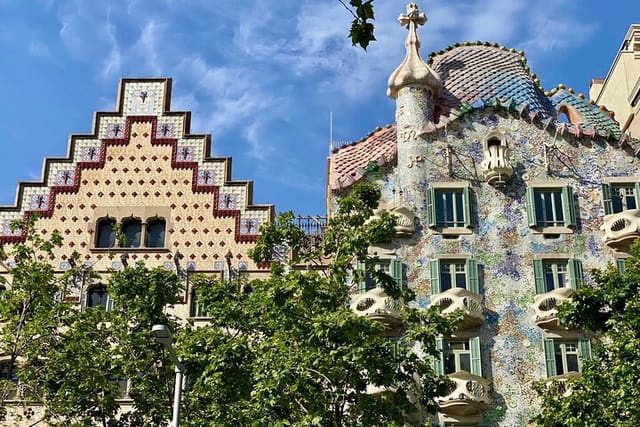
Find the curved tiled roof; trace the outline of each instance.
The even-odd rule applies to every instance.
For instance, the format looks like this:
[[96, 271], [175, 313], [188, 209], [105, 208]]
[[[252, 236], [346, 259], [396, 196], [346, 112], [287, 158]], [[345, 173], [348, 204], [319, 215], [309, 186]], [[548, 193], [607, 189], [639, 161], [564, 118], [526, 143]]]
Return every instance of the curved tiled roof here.
[[[568, 133], [578, 137], [594, 137], [612, 138], [619, 142], [619, 146], [635, 154], [640, 151], [635, 148], [636, 142], [628, 140], [606, 108], [595, 105], [561, 85], [548, 93], [544, 93], [535, 74], [530, 73], [523, 53], [494, 44], [483, 42], [455, 44], [430, 56], [431, 67], [438, 73], [443, 85], [439, 96], [435, 103], [435, 123], [425, 132], [432, 132], [443, 127], [449, 122], [474, 110], [492, 107], [514, 112], [533, 121], [538, 121], [546, 129], [555, 129], [559, 135]], [[332, 189], [347, 188], [365, 174], [367, 163], [374, 161], [381, 166], [396, 158], [395, 124], [381, 129], [379, 128], [361, 140], [332, 151], [330, 158], [329, 183]], [[575, 124], [558, 121], [558, 112], [566, 112]]]
[[358, 180], [365, 174], [367, 165], [373, 161], [379, 165], [383, 165], [395, 160], [396, 154], [396, 124], [386, 126], [382, 128], [378, 128], [362, 139], [355, 142], [333, 150], [330, 156], [331, 160], [329, 174], [329, 182], [332, 189], [346, 188]]
[[530, 73], [524, 56], [521, 52], [483, 43], [473, 44], [455, 45], [431, 56], [432, 67], [439, 74], [444, 87], [437, 103], [445, 112], [452, 108], [459, 109], [464, 102], [471, 104], [478, 102], [487, 102], [494, 98], [503, 101], [508, 99], [513, 101], [517, 107], [525, 104], [530, 112], [538, 112], [544, 117], [555, 116], [555, 112], [549, 100], [545, 97], [536, 80]]

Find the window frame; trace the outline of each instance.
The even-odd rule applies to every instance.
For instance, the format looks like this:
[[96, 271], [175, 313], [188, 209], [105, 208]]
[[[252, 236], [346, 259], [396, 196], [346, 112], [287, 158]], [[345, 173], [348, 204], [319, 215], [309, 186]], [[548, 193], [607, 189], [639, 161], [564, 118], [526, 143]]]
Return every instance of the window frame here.
[[[571, 372], [581, 372], [583, 361], [591, 358], [591, 344], [590, 340], [586, 338], [570, 339], [563, 339], [545, 338], [543, 344], [544, 349], [547, 378], [550, 378], [561, 375], [565, 375]], [[566, 344], [576, 344], [578, 371], [568, 371], [559, 373], [556, 360], [556, 345], [565, 346], [565, 351], [562, 351], [563, 372], [568, 363], [566, 357]]]
[[[395, 280], [397, 285], [402, 289], [404, 286], [404, 267], [401, 259], [397, 258], [383, 258], [374, 262], [372, 266], [373, 269], [378, 270], [380, 266], [388, 267], [387, 273]], [[356, 264], [356, 269], [363, 272], [363, 279], [357, 283], [357, 293], [362, 294], [379, 287], [369, 275], [365, 263], [359, 260]]]
[[[94, 247], [100, 249], [108, 249], [116, 247], [116, 235], [115, 226], [117, 225], [117, 221], [115, 218], [107, 216], [98, 219], [96, 223], [95, 232], [95, 236]], [[109, 224], [109, 244], [106, 246], [100, 244], [102, 240], [102, 236], [106, 229], [102, 227], [108, 226]]]
[[448, 352], [444, 351], [447, 349], [447, 342], [468, 342], [469, 346], [470, 364], [471, 374], [482, 377], [481, 351], [480, 346], [480, 340], [479, 335], [467, 338], [453, 338], [447, 339], [440, 337], [436, 339], [436, 348], [439, 353], [434, 359], [434, 368], [436, 375], [447, 375], [446, 368], [447, 364], [446, 361]]
[[[107, 312], [112, 311], [114, 307], [114, 303], [108, 290], [108, 286], [104, 284], [96, 284], [94, 285], [90, 285], [84, 292], [82, 296], [81, 303], [81, 310], [90, 309], [101, 307]], [[89, 305], [89, 299], [92, 291], [99, 288], [103, 288], [105, 292], [106, 296], [106, 303], [103, 305], [102, 303], [98, 305]]]
[[[532, 184], [526, 187], [525, 193], [527, 218], [529, 227], [538, 233], [549, 234], [568, 234], [573, 233], [577, 223], [574, 193], [572, 186], [562, 183], [545, 183]], [[553, 220], [551, 224], [545, 224], [549, 221], [545, 217], [539, 218], [540, 213], [536, 207], [536, 194], [544, 193], [559, 194], [560, 196], [562, 219], [555, 218], [558, 212], [556, 206], [552, 207]]]
[[199, 302], [198, 289], [197, 287], [193, 287], [190, 294], [189, 309], [189, 316], [192, 318], [209, 318], [211, 317], [203, 303]]
[[[616, 179], [609, 182], [602, 182], [601, 185], [603, 207], [605, 215], [617, 214], [629, 210], [640, 209], [640, 179], [632, 178], [627, 180]], [[622, 201], [620, 202], [622, 209], [618, 210], [614, 210], [614, 190], [619, 188], [632, 188], [634, 200], [636, 207], [628, 209]]]
[[[534, 279], [536, 294], [544, 294], [558, 289], [565, 288], [576, 290], [584, 280], [582, 263], [581, 260], [574, 258], [538, 258], [533, 260]], [[566, 264], [566, 286], [556, 287], [557, 282], [554, 277], [554, 287], [549, 289], [547, 280], [547, 276], [545, 268], [546, 265], [553, 265]]]
[[[468, 182], [437, 182], [431, 184], [427, 191], [427, 204], [428, 226], [433, 232], [437, 234], [460, 235], [473, 233], [473, 229], [476, 224], [474, 213], [476, 212], [475, 197]], [[437, 210], [438, 199], [438, 195], [445, 193], [460, 194], [462, 213], [456, 212], [455, 225], [446, 225], [446, 221], [441, 218], [442, 213]], [[453, 207], [458, 203], [454, 202]]]
[[[145, 234], [146, 228], [140, 218], [133, 217], [129, 217], [123, 219], [120, 224], [120, 230], [122, 234], [123, 238], [123, 245], [119, 246], [119, 248], [126, 249], [137, 249], [142, 247], [141, 245], [143, 241], [143, 235]], [[135, 227], [138, 229], [133, 232], [137, 233], [137, 237], [134, 237], [134, 239], [130, 239], [127, 235], [129, 227]], [[137, 240], [137, 244], [133, 243]]]
[[433, 295], [441, 293], [453, 288], [453, 281], [451, 288], [444, 290], [442, 288], [442, 263], [460, 264], [464, 264], [465, 268], [465, 289], [471, 292], [478, 294], [480, 293], [479, 284], [479, 272], [477, 260], [472, 258], [454, 257], [431, 259], [430, 262], [431, 294]]
[[[165, 219], [155, 216], [157, 217], [147, 219], [143, 228], [144, 248], [164, 248], [165, 244], [167, 228], [166, 229], [167, 223]], [[157, 246], [158, 245], [150, 245], [150, 239], [154, 234], [150, 233], [150, 229], [157, 224], [162, 224], [162, 231], [160, 232], [161, 236], [162, 244]], [[155, 229], [153, 233], [156, 233]], [[159, 238], [156, 240], [160, 240]]]

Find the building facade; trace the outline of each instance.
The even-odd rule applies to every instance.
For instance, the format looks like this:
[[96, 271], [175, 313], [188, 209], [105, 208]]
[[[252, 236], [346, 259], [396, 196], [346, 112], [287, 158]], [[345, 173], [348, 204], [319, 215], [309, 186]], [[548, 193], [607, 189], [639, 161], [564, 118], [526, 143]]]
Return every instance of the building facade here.
[[[211, 136], [190, 134], [190, 113], [170, 111], [171, 79], [122, 79], [114, 112], [95, 114], [92, 133], [87, 135], [71, 135], [67, 157], [45, 160], [41, 181], [18, 184], [15, 206], [0, 206], [0, 244], [24, 242], [25, 236], [10, 227], [11, 222], [37, 213], [36, 232], [46, 237], [56, 230], [64, 239], [63, 247], [54, 249], [49, 260], [60, 275], [79, 261], [85, 270], [97, 274], [98, 278], [89, 280], [90, 274], [83, 275], [70, 290], [69, 300], [85, 307], [101, 305], [107, 310], [110, 304], [106, 280], [109, 272], [142, 261], [149, 267], [158, 267], [177, 272], [185, 289], [178, 304], [170, 309], [180, 318], [205, 321], [189, 278], [194, 273], [220, 274], [225, 277], [242, 273], [249, 278], [268, 273], [268, 267], [255, 265], [246, 252], [254, 245], [260, 225], [273, 220], [273, 207], [269, 205], [254, 205], [252, 201], [252, 182], [231, 179], [231, 158], [210, 157]], [[10, 408], [4, 425], [33, 425], [40, 408], [36, 404], [25, 406], [21, 403]], [[11, 258], [0, 265], [0, 275], [7, 276], [13, 264]], [[19, 395], [3, 396], [3, 404], [19, 403]], [[79, 254], [78, 261], [72, 259], [73, 251]], [[122, 404], [127, 405], [126, 392]]]
[[636, 139], [640, 138], [640, 24], [633, 24], [629, 28], [605, 78], [600, 78], [591, 80], [589, 95], [591, 100], [598, 105], [602, 105], [613, 111], [622, 131], [631, 137]]
[[[545, 93], [528, 67], [523, 53], [491, 43], [461, 43], [436, 52], [425, 62], [420, 56], [417, 29], [427, 19], [412, 3], [398, 21], [408, 29], [405, 59], [389, 77], [388, 95], [396, 101], [395, 124], [378, 128], [361, 140], [334, 149], [329, 157], [328, 208], [358, 180], [376, 182], [383, 192], [380, 207], [396, 214], [404, 229], [392, 243], [371, 249], [386, 263], [402, 263], [403, 281], [417, 293], [417, 307], [440, 306], [444, 315], [460, 308], [465, 315], [456, 335], [438, 339], [441, 357], [433, 362], [437, 372], [448, 375], [453, 382], [449, 394], [438, 398], [440, 410], [432, 424], [443, 426], [528, 426], [538, 410], [538, 400], [531, 384], [544, 379], [560, 380], [550, 392], [564, 393], [562, 380], [579, 373], [582, 361], [590, 356], [591, 337], [558, 324], [556, 306], [570, 298], [577, 287], [593, 283], [589, 271], [626, 257], [630, 242], [639, 236], [640, 171], [635, 142], [623, 134], [610, 113], [562, 86]], [[362, 285], [357, 302], [368, 296], [375, 304], [354, 304], [353, 309], [365, 316], [393, 315], [381, 290]]]

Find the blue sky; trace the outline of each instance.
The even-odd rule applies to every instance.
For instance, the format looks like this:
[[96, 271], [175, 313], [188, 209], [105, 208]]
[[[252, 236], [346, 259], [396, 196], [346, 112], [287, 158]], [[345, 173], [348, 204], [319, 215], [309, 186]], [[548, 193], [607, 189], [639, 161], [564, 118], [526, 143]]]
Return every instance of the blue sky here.
[[[192, 110], [192, 132], [213, 134], [213, 155], [233, 156], [233, 178], [254, 180], [254, 203], [275, 203], [277, 211], [293, 209], [302, 214], [324, 213], [325, 178], [329, 139], [329, 112], [334, 112], [334, 140], [358, 140], [376, 127], [393, 122], [395, 104], [385, 94], [387, 77], [403, 58], [405, 30], [395, 20], [405, 8], [406, 0], [375, 0], [377, 39], [366, 52], [352, 46], [347, 36], [351, 18], [337, 0], [0, 0], [0, 90], [3, 106], [0, 121], [0, 204], [13, 204], [18, 180], [39, 180], [44, 157], [66, 156], [69, 133], [90, 133], [93, 111], [113, 111], [120, 77], [173, 77], [173, 110]], [[561, 82], [587, 95], [590, 78], [605, 76], [631, 22], [640, 22], [640, 8], [634, 1], [556, 0], [442, 0], [417, 3], [429, 20], [420, 30], [423, 57], [458, 41], [489, 41], [524, 50], [531, 68], [547, 91]]]

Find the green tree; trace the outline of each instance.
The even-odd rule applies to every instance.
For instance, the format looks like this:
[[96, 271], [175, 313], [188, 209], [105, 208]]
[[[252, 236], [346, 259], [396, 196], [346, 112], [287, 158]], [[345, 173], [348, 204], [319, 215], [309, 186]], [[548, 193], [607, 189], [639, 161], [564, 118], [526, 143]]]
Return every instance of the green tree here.
[[[5, 372], [0, 397], [9, 397], [12, 389], [19, 388], [24, 401], [41, 403], [44, 409], [44, 421], [50, 425], [71, 426], [116, 426], [163, 425], [170, 417], [173, 375], [172, 363], [149, 333], [153, 324], [161, 322], [177, 329], [176, 321], [165, 313], [165, 308], [177, 301], [180, 284], [175, 274], [159, 269], [147, 269], [141, 264], [111, 273], [105, 279], [111, 302], [107, 311], [100, 306], [79, 310], [77, 302], [65, 301], [73, 287], [81, 287], [85, 294], [90, 284], [99, 279], [80, 266], [70, 269], [62, 276], [56, 275], [52, 267], [39, 259], [50, 254], [54, 246], [61, 244], [61, 238], [56, 234], [44, 241], [34, 230], [35, 218], [29, 218], [25, 223], [13, 225], [23, 228], [27, 238], [26, 243], [13, 245], [10, 254], [16, 263], [9, 266], [9, 278], [0, 308], [0, 351]], [[122, 411], [121, 404], [124, 392], [133, 403], [131, 410]], [[7, 411], [3, 398], [0, 402], [0, 410]]]
[[[408, 422], [420, 422], [419, 417], [412, 420], [411, 415], [435, 411], [434, 396], [446, 394], [447, 380], [435, 376], [429, 355], [436, 355], [435, 336], [451, 334], [455, 320], [442, 318], [436, 309], [426, 311], [404, 307], [405, 329], [401, 339], [392, 341], [384, 337], [384, 328], [381, 324], [356, 315], [350, 308], [350, 279], [361, 280], [363, 272], [352, 270], [356, 260], [364, 262], [368, 271], [390, 295], [410, 301], [413, 297], [410, 291], [400, 288], [390, 276], [373, 270], [375, 260], [368, 255], [369, 245], [391, 240], [395, 219], [388, 215], [370, 221], [381, 193], [374, 185], [357, 185], [352, 193], [339, 201], [335, 215], [330, 219], [323, 239], [309, 249], [303, 232], [296, 226], [290, 213], [280, 215], [276, 223], [263, 226], [253, 257], [256, 262], [270, 262], [277, 247], [284, 244], [290, 249], [295, 261], [288, 266], [273, 261], [269, 279], [251, 281], [251, 293], [240, 293], [238, 283], [201, 276], [194, 279], [199, 299], [212, 319], [207, 325], [184, 330], [178, 340], [190, 381], [184, 402], [184, 424], [189, 426], [212, 425], [273, 425], [344, 426], [403, 425]], [[367, 394], [368, 385], [386, 388], [387, 392], [377, 395]], [[319, 260], [326, 264], [323, 268], [315, 268]]]
[[583, 361], [580, 377], [569, 381], [569, 391], [563, 394], [548, 392], [555, 389], [543, 384], [538, 384], [538, 391], [542, 399], [542, 412], [537, 420], [539, 426], [636, 426], [640, 425], [640, 345], [640, 242], [636, 242], [631, 249], [632, 256], [626, 260], [622, 274], [611, 264], [604, 270], [593, 271], [595, 286], [583, 286], [578, 289], [572, 301], [560, 306], [560, 317], [568, 326], [598, 334], [600, 343], [595, 346], [593, 359]]
[[358, 45], [365, 50], [366, 50], [370, 42], [376, 40], [374, 34], [374, 25], [371, 21], [375, 20], [374, 13], [373, 0], [350, 0], [348, 5], [342, 0], [338, 0], [349, 12], [353, 18], [349, 34], [353, 45]]

